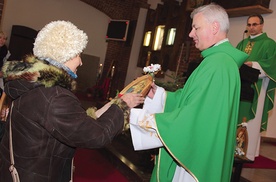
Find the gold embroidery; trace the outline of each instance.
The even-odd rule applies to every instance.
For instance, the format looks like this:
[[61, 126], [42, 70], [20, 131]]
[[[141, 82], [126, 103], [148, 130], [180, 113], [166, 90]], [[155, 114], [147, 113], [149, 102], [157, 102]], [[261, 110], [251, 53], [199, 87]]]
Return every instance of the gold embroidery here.
[[[158, 136], [156, 132], [155, 133], [156, 123], [153, 121], [155, 121], [154, 119], [154, 115], [152, 114], [147, 114], [140, 120], [138, 120], [138, 125], [142, 128], [148, 132], [150, 133], [148, 134], [152, 137], [157, 137], [158, 139]], [[152, 121], [154, 122], [151, 122]]]
[[249, 41], [246, 46], [245, 49], [245, 54], [246, 52], [249, 56], [251, 52], [255, 42], [251, 42]]

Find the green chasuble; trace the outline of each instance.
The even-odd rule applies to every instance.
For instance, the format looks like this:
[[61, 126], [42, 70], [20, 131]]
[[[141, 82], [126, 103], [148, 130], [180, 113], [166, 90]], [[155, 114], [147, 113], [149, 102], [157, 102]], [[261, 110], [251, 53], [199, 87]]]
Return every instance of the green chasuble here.
[[[266, 97], [264, 103], [264, 108], [262, 118], [261, 131], [266, 130], [268, 118], [268, 112], [273, 108], [275, 91], [276, 85], [276, 44], [274, 40], [268, 37], [266, 33], [264, 33], [257, 37], [251, 39], [250, 37], [241, 41], [237, 46], [238, 49], [248, 53], [249, 55], [247, 61], [251, 61], [258, 62], [270, 80], [267, 88]], [[262, 79], [259, 79], [257, 83], [253, 85], [254, 91], [254, 96], [253, 103], [242, 101], [240, 105], [239, 121], [240, 123], [245, 116], [247, 120], [254, 119], [256, 111], [258, 102], [257, 103], [260, 92], [262, 84]], [[248, 44], [252, 45], [250, 49], [248, 49]]]
[[151, 181], [172, 181], [177, 163], [187, 170], [197, 181], [204, 182], [226, 182], [230, 181], [233, 164], [235, 141], [240, 93], [240, 83], [239, 68], [247, 58], [246, 54], [236, 49], [228, 41], [207, 49], [202, 52], [203, 60], [187, 81], [183, 88], [175, 92], [167, 92], [166, 103], [164, 113], [156, 114], [155, 116], [157, 127], [157, 133], [165, 146], [159, 150], [152, 176]]

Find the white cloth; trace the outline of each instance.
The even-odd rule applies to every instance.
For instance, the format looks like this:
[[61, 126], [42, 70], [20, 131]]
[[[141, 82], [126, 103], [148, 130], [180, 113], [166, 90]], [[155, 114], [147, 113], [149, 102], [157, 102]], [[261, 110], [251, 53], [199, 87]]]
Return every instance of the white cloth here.
[[[144, 103], [143, 109], [134, 109], [136, 108], [131, 109], [130, 118], [130, 126], [132, 141], [135, 150], [143, 150], [162, 147], [163, 145], [157, 134], [156, 129], [156, 123], [154, 113], [162, 113], [164, 110], [166, 95], [165, 90], [161, 87], [157, 87], [157, 89], [153, 99], [147, 97]], [[183, 168], [177, 165], [173, 180], [172, 182], [195, 182], [195, 179]]]
[[[149, 149], [156, 148], [163, 146], [162, 142], [160, 140], [157, 135], [155, 128], [156, 128], [155, 121], [152, 114], [148, 114], [146, 110], [138, 109], [133, 109], [131, 110], [130, 119], [130, 126], [132, 141], [134, 148], [134, 150], [145, 150]], [[143, 119], [147, 118], [146, 119], [146, 120]]]
[[132, 142], [135, 150], [143, 150], [161, 147], [163, 145], [159, 138], [158, 137], [155, 129], [156, 129], [155, 119], [153, 114], [155, 113], [159, 113], [163, 112], [164, 109], [165, 91], [162, 87], [157, 87], [157, 89], [153, 99], [150, 99], [148, 96], [145, 100], [144, 104], [143, 109], [137, 109], [135, 108], [131, 109], [130, 116], [130, 127], [132, 139]]
[[259, 79], [262, 79], [262, 84], [260, 94], [258, 98], [258, 104], [257, 106], [255, 118], [252, 118], [254, 119], [248, 121], [247, 127], [248, 135], [248, 146], [247, 150], [246, 157], [251, 160], [255, 160], [255, 156], [259, 156], [260, 144], [260, 139], [261, 133], [260, 135], [260, 130], [262, 119], [264, 105], [264, 101], [266, 96], [267, 86], [268, 88], [269, 79], [265, 74], [265, 73], [259, 64], [260, 63], [255, 62], [251, 62], [253, 63], [253, 66], [252, 67], [260, 70], [261, 74], [259, 75]]
[[172, 182], [196, 182], [194, 178], [181, 167], [179, 166], [177, 166], [176, 169], [173, 180]]

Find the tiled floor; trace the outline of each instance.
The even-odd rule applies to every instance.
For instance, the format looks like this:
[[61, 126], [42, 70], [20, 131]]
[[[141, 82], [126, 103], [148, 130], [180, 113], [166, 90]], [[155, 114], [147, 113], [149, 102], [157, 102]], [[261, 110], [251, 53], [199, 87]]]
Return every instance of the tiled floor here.
[[[274, 169], [256, 169], [248, 168], [244, 168], [243, 167], [241, 176], [242, 176], [241, 182], [276, 182], [276, 170]], [[273, 145], [269, 142], [272, 140], [268, 139], [263, 139], [263, 142], [261, 143], [260, 150], [260, 155], [264, 156], [271, 159], [276, 160], [276, 145]]]

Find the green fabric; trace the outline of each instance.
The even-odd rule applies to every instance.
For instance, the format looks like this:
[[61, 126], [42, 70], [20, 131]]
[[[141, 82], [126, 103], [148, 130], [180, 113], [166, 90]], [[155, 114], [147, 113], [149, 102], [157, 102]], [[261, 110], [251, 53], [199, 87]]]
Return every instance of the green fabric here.
[[156, 160], [156, 164], [152, 176], [151, 181], [172, 181], [174, 174], [176, 165], [176, 161], [190, 172], [195, 179], [201, 182], [225, 182], [230, 181], [233, 163], [235, 141], [240, 93], [240, 78], [238, 68], [248, 58], [246, 54], [236, 49], [227, 41], [217, 46], [212, 47], [202, 52], [203, 60], [202, 62], [189, 78], [183, 88], [174, 92], [167, 92], [166, 104], [164, 113], [156, 114], [155, 117], [157, 125], [157, 131], [165, 147], [161, 148]]
[[[266, 33], [262, 33], [264, 34], [252, 39], [249, 37], [241, 41], [237, 46], [238, 49], [244, 51], [246, 46], [249, 41], [254, 43], [252, 50], [247, 60], [248, 61], [253, 61], [258, 62], [270, 79], [266, 94], [266, 95], [262, 119], [261, 129], [260, 131], [266, 130], [267, 126], [268, 116], [268, 112], [273, 108], [274, 104], [274, 99], [276, 84], [276, 44], [274, 40], [268, 37]], [[252, 86], [254, 89], [254, 98], [252, 103], [244, 101], [241, 101], [240, 105], [240, 109], [238, 121], [241, 122], [245, 116], [247, 120], [254, 119], [256, 111], [258, 102], [258, 97], [260, 93], [262, 83], [262, 79], [259, 79], [257, 83]]]

